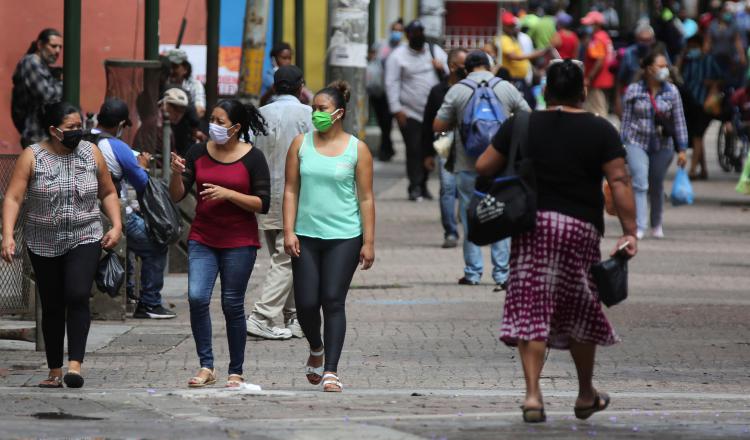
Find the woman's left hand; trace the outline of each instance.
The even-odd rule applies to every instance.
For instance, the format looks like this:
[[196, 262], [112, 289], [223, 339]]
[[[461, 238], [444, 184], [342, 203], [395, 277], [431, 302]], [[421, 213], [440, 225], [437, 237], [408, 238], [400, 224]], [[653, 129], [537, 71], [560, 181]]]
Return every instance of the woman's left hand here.
[[367, 270], [371, 268], [374, 262], [375, 258], [374, 246], [366, 244], [362, 246], [360, 254], [360, 264], [362, 265], [361, 270]]
[[227, 189], [220, 186], [208, 183], [204, 183], [203, 185], [205, 189], [200, 192], [200, 196], [205, 200], [228, 200], [233, 192], [232, 190]]
[[113, 248], [117, 245], [120, 240], [122, 236], [122, 232], [121, 228], [111, 228], [103, 237], [101, 241], [102, 246], [105, 250], [109, 250]]
[[681, 151], [678, 153], [677, 164], [680, 168], [684, 168], [687, 164], [687, 155], [685, 151]]

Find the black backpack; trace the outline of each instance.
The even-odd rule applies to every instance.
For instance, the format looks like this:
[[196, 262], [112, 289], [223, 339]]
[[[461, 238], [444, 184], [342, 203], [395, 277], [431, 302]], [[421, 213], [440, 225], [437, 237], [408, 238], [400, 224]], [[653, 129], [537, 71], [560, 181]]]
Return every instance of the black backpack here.
[[517, 112], [512, 128], [513, 140], [505, 168], [498, 177], [490, 179], [477, 179], [476, 187], [468, 208], [467, 217], [469, 241], [480, 246], [489, 244], [535, 229], [537, 205], [536, 182], [532, 158], [528, 155], [529, 112]]

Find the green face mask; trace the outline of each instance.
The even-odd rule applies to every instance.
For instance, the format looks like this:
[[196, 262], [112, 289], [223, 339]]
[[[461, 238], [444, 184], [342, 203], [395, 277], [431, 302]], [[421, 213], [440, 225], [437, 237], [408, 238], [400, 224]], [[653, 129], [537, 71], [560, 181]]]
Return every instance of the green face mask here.
[[332, 127], [334, 122], [333, 115], [339, 111], [338, 109], [332, 113], [321, 111], [314, 111], [312, 114], [312, 119], [313, 125], [318, 131], [322, 132], [326, 132]]

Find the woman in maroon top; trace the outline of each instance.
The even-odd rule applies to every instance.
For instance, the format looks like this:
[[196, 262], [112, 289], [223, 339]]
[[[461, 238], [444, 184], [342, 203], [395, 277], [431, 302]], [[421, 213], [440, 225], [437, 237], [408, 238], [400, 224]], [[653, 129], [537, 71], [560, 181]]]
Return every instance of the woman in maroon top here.
[[221, 276], [222, 308], [225, 316], [230, 355], [227, 387], [240, 387], [244, 379], [242, 375], [246, 337], [246, 323], [244, 313], [245, 292], [260, 244], [255, 213], [267, 213], [270, 201], [270, 182], [269, 171], [264, 154], [250, 143], [249, 129], [255, 134], [267, 134], [264, 119], [253, 106], [246, 106], [234, 99], [220, 101], [211, 113], [209, 131], [210, 141], [192, 146], [184, 159], [172, 152], [170, 194], [175, 201], [181, 200], [192, 186], [196, 183], [197, 203], [188, 243], [189, 263], [188, 277], [191, 326], [201, 367], [197, 375], [189, 380], [188, 387], [200, 387], [216, 383], [212, 346], [211, 323], [209, 311], [211, 295], [217, 276]]

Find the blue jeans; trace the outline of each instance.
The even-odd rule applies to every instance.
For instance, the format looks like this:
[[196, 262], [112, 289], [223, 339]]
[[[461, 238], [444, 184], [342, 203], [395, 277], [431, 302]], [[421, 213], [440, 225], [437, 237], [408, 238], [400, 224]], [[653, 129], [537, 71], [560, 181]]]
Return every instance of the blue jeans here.
[[147, 233], [145, 221], [141, 216], [135, 213], [126, 215], [125, 227], [128, 251], [133, 253], [141, 258], [141, 289], [139, 297], [139, 303], [150, 307], [161, 305], [162, 301], [161, 292], [164, 282], [164, 273], [167, 262], [167, 247], [155, 243]]
[[648, 228], [649, 214], [648, 208], [649, 200], [651, 205], [650, 218], [650, 227], [657, 227], [662, 225], [662, 220], [664, 196], [664, 180], [674, 155], [673, 149], [665, 148], [651, 151], [647, 151], [637, 146], [627, 145], [627, 160], [632, 177], [636, 206], [636, 220], [638, 230], [644, 231]]
[[212, 347], [212, 330], [209, 306], [217, 276], [221, 276], [221, 303], [225, 318], [230, 358], [228, 374], [242, 374], [246, 341], [246, 324], [244, 312], [244, 304], [246, 288], [255, 263], [257, 248], [253, 247], [228, 248], [224, 249], [213, 248], [191, 240], [188, 243], [189, 262], [188, 281], [188, 294], [191, 326], [201, 367], [214, 369], [214, 361]]
[[445, 169], [446, 160], [442, 158], [438, 158], [439, 163], [440, 181], [440, 200], [441, 220], [444, 231], [444, 238], [453, 237], [458, 237], [456, 213], [457, 190], [456, 185], [456, 178], [454, 174]]
[[[480, 247], [472, 243], [468, 240], [467, 211], [475, 186], [477, 176], [477, 172], [467, 171], [461, 171], [456, 174], [456, 178], [459, 197], [459, 207], [461, 220], [464, 231], [463, 250], [465, 265], [464, 273], [467, 280], [477, 282], [481, 280], [483, 269], [483, 255]], [[491, 257], [493, 268], [492, 276], [496, 283], [504, 283], [508, 280], [509, 269], [510, 247], [510, 238], [491, 244]]]

